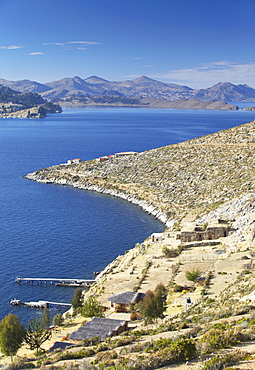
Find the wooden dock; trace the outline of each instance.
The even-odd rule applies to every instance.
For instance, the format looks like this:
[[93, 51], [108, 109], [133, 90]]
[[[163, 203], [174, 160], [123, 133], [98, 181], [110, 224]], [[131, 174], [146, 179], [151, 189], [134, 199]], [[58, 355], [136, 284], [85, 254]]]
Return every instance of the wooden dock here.
[[91, 285], [97, 281], [93, 279], [90, 280], [86, 279], [68, 279], [62, 278], [64, 279], [52, 278], [30, 278], [16, 277], [15, 282], [19, 284], [23, 283], [31, 285], [35, 284], [40, 285], [48, 285], [66, 286], [81, 287], [85, 286], [86, 287]]
[[44, 301], [40, 300], [36, 302], [22, 302], [22, 301], [15, 298], [16, 299], [14, 299], [10, 301], [10, 305], [15, 306], [25, 306], [33, 308], [38, 308], [42, 309], [52, 307], [63, 308], [71, 308], [72, 305], [67, 303], [53, 302], [48, 301]]

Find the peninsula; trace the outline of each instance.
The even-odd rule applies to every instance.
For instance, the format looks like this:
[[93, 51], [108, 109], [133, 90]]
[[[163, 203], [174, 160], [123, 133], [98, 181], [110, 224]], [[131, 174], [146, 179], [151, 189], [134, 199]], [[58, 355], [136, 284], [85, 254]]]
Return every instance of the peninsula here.
[[[48, 354], [43, 363], [46, 367], [58, 369], [77, 366], [83, 369], [155, 369], [162, 368], [169, 369], [173, 367], [180, 370], [190, 369], [213, 370], [235, 365], [238, 369], [254, 369], [255, 333], [254, 325], [255, 305], [255, 275], [254, 271], [255, 239], [255, 172], [254, 167], [255, 145], [255, 121], [233, 128], [180, 143], [139, 153], [129, 152], [116, 154], [85, 162], [76, 161], [39, 170], [27, 175], [28, 179], [46, 183], [69, 185], [82, 189], [94, 190], [121, 197], [142, 207], [166, 224], [167, 228], [163, 233], [153, 234], [142, 243], [118, 257], [97, 276], [97, 281], [84, 296], [85, 300], [92, 296], [97, 298], [106, 311], [107, 319], [128, 320], [131, 330], [118, 337], [109, 338], [97, 346], [87, 339], [81, 340], [86, 325], [81, 328], [65, 325], [66, 338], [70, 347]], [[137, 293], [145, 293], [149, 290], [153, 291], [159, 282], [167, 288], [165, 318], [146, 326], [139, 318], [139, 311], [122, 312], [123, 304], [118, 304], [117, 298]], [[88, 327], [95, 325], [93, 319]], [[80, 317], [80, 326], [84, 319]]]
[[214, 209], [219, 205], [254, 188], [255, 184], [254, 180], [255, 170], [253, 165], [255, 145], [255, 125], [254, 121], [243, 125], [184, 142], [155, 149], [132, 155], [120, 156], [114, 156], [104, 162], [97, 159], [68, 165], [59, 165], [47, 168], [28, 174], [26, 178], [40, 182], [71, 185], [77, 188], [96, 191], [120, 197], [140, 206], [163, 222], [168, 226], [181, 219], [192, 210], [203, 212]]

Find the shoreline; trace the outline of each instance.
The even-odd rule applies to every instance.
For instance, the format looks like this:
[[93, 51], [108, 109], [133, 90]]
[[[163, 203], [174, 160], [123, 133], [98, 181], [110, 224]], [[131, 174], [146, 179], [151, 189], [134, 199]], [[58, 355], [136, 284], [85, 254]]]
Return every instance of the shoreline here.
[[175, 220], [169, 221], [166, 214], [160, 210], [154, 207], [144, 200], [140, 200], [137, 196], [133, 196], [129, 194], [124, 194], [124, 193], [112, 190], [96, 185], [92, 185], [78, 184], [71, 181], [62, 181], [64, 180], [58, 181], [59, 180], [51, 181], [38, 179], [36, 175], [36, 171], [23, 176], [27, 179], [38, 182], [47, 184], [51, 184], [71, 186], [77, 189], [88, 191], [91, 191], [112, 196], [119, 198], [139, 207], [145, 212], [150, 215], [151, 215], [163, 224], [167, 228], [173, 226]]

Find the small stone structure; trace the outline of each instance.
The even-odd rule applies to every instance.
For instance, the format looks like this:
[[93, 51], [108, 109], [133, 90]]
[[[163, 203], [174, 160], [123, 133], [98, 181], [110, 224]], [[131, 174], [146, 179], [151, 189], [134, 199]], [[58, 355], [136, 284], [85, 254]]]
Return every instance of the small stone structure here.
[[151, 240], [153, 243], [156, 242], [162, 242], [163, 238], [163, 233], [153, 233], [151, 236]]
[[218, 220], [218, 223], [206, 226], [205, 227], [192, 224], [188, 225], [185, 229], [183, 229], [177, 238], [180, 239], [181, 243], [192, 242], [200, 241], [205, 240], [210, 240], [217, 239], [221, 237], [225, 237], [228, 236], [230, 230], [229, 225], [225, 222], [221, 220]]

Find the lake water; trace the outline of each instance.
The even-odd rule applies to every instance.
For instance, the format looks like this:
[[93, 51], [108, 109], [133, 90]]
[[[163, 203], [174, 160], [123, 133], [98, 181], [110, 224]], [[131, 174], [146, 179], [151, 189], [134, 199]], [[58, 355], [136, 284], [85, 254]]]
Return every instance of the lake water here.
[[[61, 114], [51, 115], [43, 120], [15, 119], [0, 119], [0, 203], [1, 207], [0, 218], [0, 319], [10, 312], [17, 314], [25, 325], [29, 319], [41, 314], [39, 310], [9, 306], [10, 299], [15, 298], [25, 301], [47, 300], [69, 303], [73, 295], [73, 288], [18, 285], [14, 283], [16, 276], [31, 277], [82, 278], [93, 278], [93, 271], [100, 271], [116, 257], [148, 237], [151, 233], [164, 231], [163, 225], [140, 209], [122, 200], [113, 197], [63, 186], [36, 183], [23, 178], [24, 175], [37, 169], [65, 162], [69, 159], [76, 158], [87, 160], [121, 151], [142, 151], [178, 142], [251, 121], [255, 119], [255, 112], [235, 111], [213, 111], [107, 108], [103, 109], [67, 109]], [[58, 311], [52, 309], [52, 315]]]

